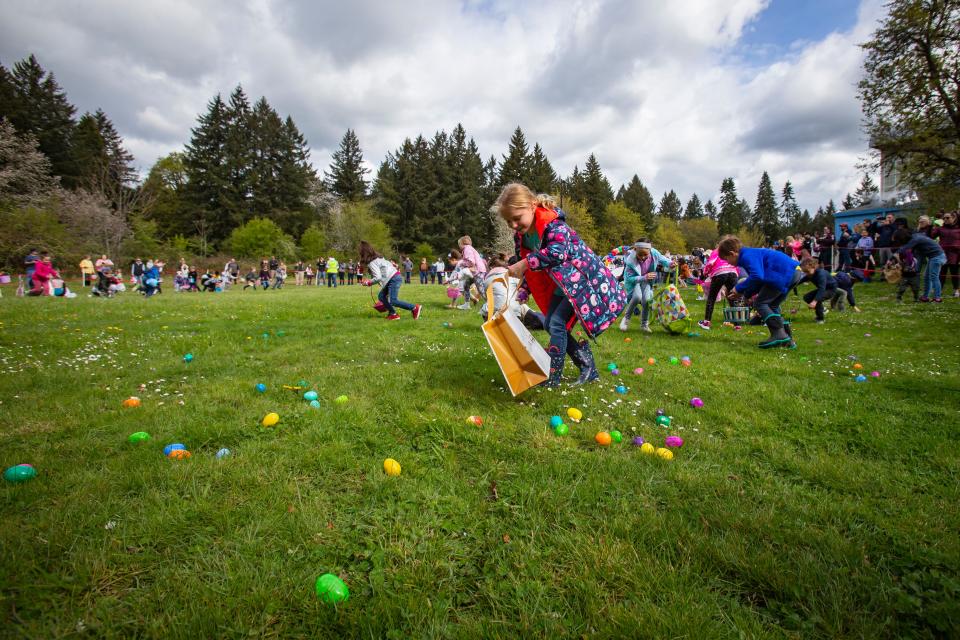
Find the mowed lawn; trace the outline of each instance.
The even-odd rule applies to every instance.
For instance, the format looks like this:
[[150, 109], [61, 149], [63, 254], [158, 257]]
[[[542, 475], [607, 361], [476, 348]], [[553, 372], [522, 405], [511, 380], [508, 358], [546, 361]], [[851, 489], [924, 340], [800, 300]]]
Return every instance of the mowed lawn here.
[[[443, 287], [403, 286], [402, 298], [425, 303], [423, 318], [388, 322], [372, 310], [369, 290], [356, 287], [202, 294], [125, 295], [117, 299], [17, 299], [6, 286], [0, 309], [0, 465], [34, 464], [35, 480], [0, 486], [0, 601], [3, 637], [310, 637], [314, 638], [727, 637], [958, 637], [960, 629], [960, 303], [895, 306], [889, 284], [856, 287], [864, 313], [830, 313], [821, 327], [798, 298], [789, 298], [799, 350], [759, 352], [760, 333], [719, 328], [694, 338], [609, 330], [594, 348], [603, 379], [585, 390], [531, 392], [512, 399], [480, 331], [478, 314], [448, 310]], [[313, 582], [327, 571], [339, 575], [351, 589], [348, 602], [334, 606], [318, 601]], [[667, 434], [686, 440], [671, 462], [643, 454], [629, 442], [637, 434], [661, 447]], [[581, 408], [585, 419], [560, 438], [548, 426], [569, 407]], [[314, 409], [286, 386], [304, 380], [318, 393], [322, 408]], [[601, 429], [621, 429], [625, 441], [603, 449], [593, 441]], [[193, 453], [189, 460], [167, 460], [161, 448], [179, 441]], [[385, 476], [382, 461], [391, 456], [403, 465], [400, 477]], [[653, 424], [658, 407], [673, 417], [669, 430]], [[259, 421], [272, 410], [282, 417], [277, 427], [263, 428]], [[703, 307], [689, 288], [684, 295], [698, 319]], [[130, 445], [128, 434], [147, 430], [152, 440]], [[143, 399], [139, 409], [120, 406], [132, 394]], [[611, 361], [620, 365], [619, 378], [605, 371]], [[688, 354], [692, 367], [669, 364]]]

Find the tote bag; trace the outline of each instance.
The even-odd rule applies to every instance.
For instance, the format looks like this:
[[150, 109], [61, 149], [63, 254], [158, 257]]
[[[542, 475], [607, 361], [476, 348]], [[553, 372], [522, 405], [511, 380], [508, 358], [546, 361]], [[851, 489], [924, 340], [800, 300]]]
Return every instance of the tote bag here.
[[[512, 394], [516, 396], [528, 389], [546, 380], [549, 376], [550, 360], [548, 354], [514, 313], [509, 312], [509, 296], [502, 309], [494, 310], [493, 287], [487, 286], [487, 302], [488, 316], [482, 327], [483, 332]], [[505, 287], [509, 288], [506, 278], [496, 278], [502, 281]]]

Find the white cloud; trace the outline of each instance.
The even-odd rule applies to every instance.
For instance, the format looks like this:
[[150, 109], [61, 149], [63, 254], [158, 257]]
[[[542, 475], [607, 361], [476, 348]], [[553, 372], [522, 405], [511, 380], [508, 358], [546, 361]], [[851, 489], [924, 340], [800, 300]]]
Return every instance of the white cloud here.
[[79, 4], [65, 1], [0, 3], [0, 59], [7, 66], [33, 52], [52, 71], [81, 110], [105, 109], [145, 169], [161, 154], [183, 147], [197, 118], [215, 92], [227, 94], [240, 82], [253, 100], [263, 94], [280, 113], [292, 115], [311, 143], [315, 165], [322, 171], [347, 127], [356, 130], [371, 168], [406, 138], [463, 124], [485, 156], [504, 154], [511, 131], [519, 124], [532, 144], [539, 141], [559, 171], [566, 174], [593, 152], [615, 186], [637, 173], [657, 196], [673, 187], [684, 200], [695, 190], [703, 199], [714, 197], [724, 176], [735, 176], [743, 196], [753, 202], [760, 173], [768, 169], [777, 188], [791, 178], [802, 206], [814, 207], [855, 188], [857, 159], [867, 151], [859, 129], [859, 106], [854, 93], [863, 54], [856, 45], [867, 38], [882, 10], [878, 0], [864, 0], [856, 28], [810, 42], [783, 43], [786, 56], [763, 65], [745, 62], [738, 54], [738, 41], [769, 0], [689, 0], [669, 3], [633, 0], [584, 1], [426, 0], [404, 3], [271, 0], [145, 3], [93, 2]]

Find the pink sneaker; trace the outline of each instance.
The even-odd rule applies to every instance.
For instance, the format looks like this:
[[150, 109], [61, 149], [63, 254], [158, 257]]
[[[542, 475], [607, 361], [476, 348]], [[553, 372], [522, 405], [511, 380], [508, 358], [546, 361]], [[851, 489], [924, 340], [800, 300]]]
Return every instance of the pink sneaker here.
[[710, 330], [711, 328], [711, 322], [706, 320], [702, 320], [698, 322], [698, 326], [703, 329], [706, 330]]

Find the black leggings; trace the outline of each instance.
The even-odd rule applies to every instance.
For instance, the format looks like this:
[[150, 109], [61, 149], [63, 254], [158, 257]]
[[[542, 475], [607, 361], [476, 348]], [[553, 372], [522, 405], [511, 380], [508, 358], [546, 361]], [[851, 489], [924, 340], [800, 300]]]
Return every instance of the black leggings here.
[[707, 322], [711, 321], [716, 298], [722, 287], [726, 286], [728, 294], [737, 285], [737, 275], [733, 273], [725, 273], [711, 278], [711, 283], [706, 302], [705, 319]]
[[948, 272], [949, 272], [954, 290], [960, 289], [960, 264], [955, 262], [952, 264], [945, 264], [941, 270], [940, 277], [942, 287], [946, 285], [946, 279]]

